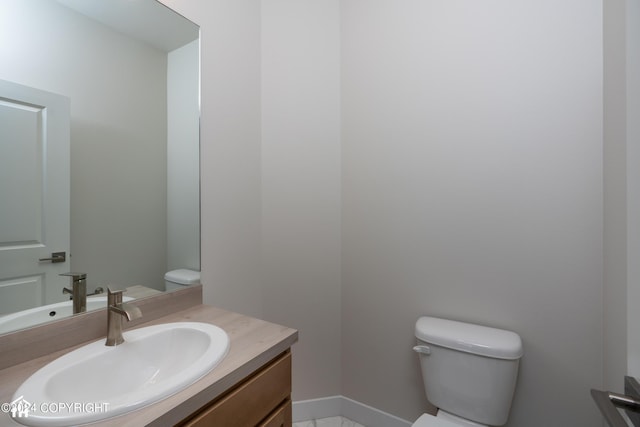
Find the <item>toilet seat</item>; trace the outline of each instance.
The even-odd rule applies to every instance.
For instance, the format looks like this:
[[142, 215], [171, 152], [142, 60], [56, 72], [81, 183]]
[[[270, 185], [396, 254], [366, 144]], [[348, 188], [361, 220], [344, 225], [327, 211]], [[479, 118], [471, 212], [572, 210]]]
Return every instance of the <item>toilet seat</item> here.
[[421, 415], [419, 419], [411, 426], [413, 427], [461, 427], [461, 425], [429, 414], [425, 414]]

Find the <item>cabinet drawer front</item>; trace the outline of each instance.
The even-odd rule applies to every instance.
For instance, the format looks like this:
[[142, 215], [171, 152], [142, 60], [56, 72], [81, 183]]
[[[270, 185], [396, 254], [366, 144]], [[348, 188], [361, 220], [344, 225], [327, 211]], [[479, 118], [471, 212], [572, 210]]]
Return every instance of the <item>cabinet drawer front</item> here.
[[192, 427], [252, 427], [256, 426], [284, 401], [288, 399], [291, 393], [291, 353], [287, 352], [272, 362], [252, 376], [246, 381], [204, 410], [184, 425]]
[[273, 413], [265, 420], [258, 427], [290, 427], [292, 424], [292, 404], [289, 399], [285, 404], [283, 404]]

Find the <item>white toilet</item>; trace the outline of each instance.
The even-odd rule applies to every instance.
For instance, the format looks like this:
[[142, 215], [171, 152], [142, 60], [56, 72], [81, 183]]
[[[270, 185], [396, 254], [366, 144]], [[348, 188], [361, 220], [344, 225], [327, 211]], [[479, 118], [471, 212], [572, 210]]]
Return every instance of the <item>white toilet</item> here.
[[170, 291], [178, 289], [183, 289], [187, 286], [192, 286], [200, 283], [200, 273], [201, 272], [187, 269], [179, 269], [170, 271], [165, 274], [165, 290]]
[[425, 389], [428, 400], [439, 409], [436, 415], [424, 414], [411, 426], [420, 427], [502, 426], [507, 422], [517, 378], [519, 361], [523, 353], [522, 342], [518, 334], [509, 331], [432, 317], [420, 317], [416, 323], [415, 332], [418, 344], [413, 348], [419, 355]]

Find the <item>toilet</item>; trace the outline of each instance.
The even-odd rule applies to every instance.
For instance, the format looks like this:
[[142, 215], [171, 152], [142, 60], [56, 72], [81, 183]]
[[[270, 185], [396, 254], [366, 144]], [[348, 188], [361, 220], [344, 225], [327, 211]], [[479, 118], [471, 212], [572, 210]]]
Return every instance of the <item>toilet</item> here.
[[430, 403], [438, 408], [437, 415], [423, 414], [411, 427], [470, 427], [503, 426], [507, 421], [517, 380], [519, 361], [523, 354], [522, 339], [514, 332], [434, 317], [419, 317], [414, 328], [418, 344], [413, 348], [419, 356], [426, 396]]
[[200, 283], [200, 273], [201, 272], [187, 269], [178, 269], [167, 272], [164, 277], [165, 279], [165, 290], [170, 291], [180, 289], [184, 289], [185, 287], [195, 285]]

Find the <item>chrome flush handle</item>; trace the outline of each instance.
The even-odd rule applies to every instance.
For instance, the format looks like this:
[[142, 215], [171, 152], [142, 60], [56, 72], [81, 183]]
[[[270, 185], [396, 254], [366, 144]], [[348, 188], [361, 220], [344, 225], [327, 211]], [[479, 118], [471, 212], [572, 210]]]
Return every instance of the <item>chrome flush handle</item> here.
[[431, 353], [431, 351], [429, 347], [424, 345], [417, 345], [419, 346], [414, 346], [413, 349], [416, 352], [420, 354], [430, 355]]

